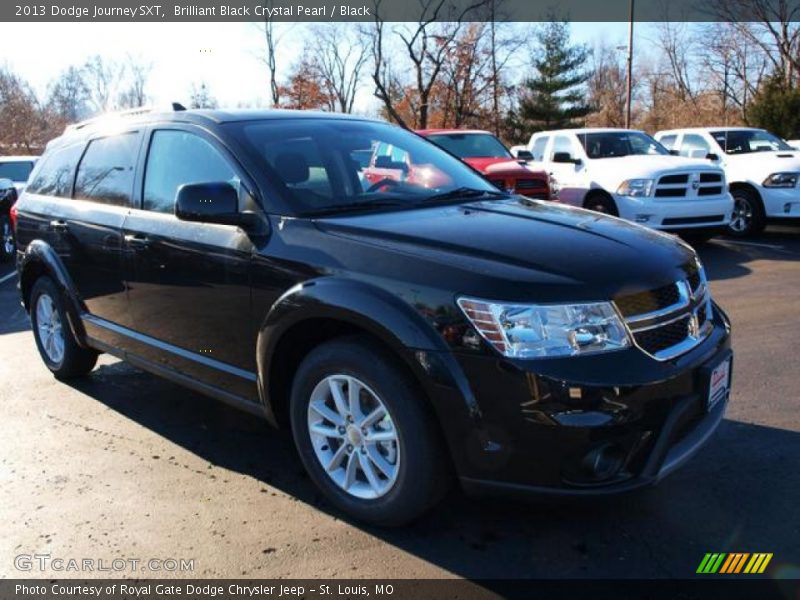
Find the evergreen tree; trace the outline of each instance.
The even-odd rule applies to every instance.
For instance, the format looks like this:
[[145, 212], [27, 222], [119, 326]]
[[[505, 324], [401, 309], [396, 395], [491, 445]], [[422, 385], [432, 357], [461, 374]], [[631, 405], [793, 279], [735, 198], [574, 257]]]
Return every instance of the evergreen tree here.
[[553, 21], [542, 26], [536, 36], [539, 47], [533, 58], [533, 65], [536, 71], [535, 76], [525, 81], [517, 116], [520, 127], [529, 133], [545, 129], [555, 129], [579, 126], [583, 124], [583, 119], [594, 110], [586, 101], [587, 94], [584, 85], [592, 74], [584, 67], [591, 52], [585, 45], [571, 45], [569, 23], [565, 21]]
[[788, 87], [781, 76], [774, 76], [764, 82], [747, 111], [747, 120], [750, 125], [765, 129], [785, 139], [796, 139], [800, 134], [800, 90], [796, 87]]

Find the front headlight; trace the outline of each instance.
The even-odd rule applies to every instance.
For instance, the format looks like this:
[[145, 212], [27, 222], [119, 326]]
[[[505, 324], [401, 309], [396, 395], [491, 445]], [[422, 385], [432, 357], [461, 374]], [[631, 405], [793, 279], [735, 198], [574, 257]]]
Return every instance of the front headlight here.
[[630, 343], [626, 329], [612, 305], [608, 302], [572, 304], [506, 304], [463, 297], [458, 299], [458, 304], [470, 322], [480, 335], [505, 357], [520, 358], [572, 356], [617, 350], [629, 347]]
[[631, 179], [623, 182], [617, 190], [617, 194], [624, 196], [635, 197], [645, 197], [649, 196], [652, 190], [654, 181], [650, 179]]
[[764, 180], [763, 185], [764, 187], [779, 188], [791, 188], [796, 187], [800, 173], [794, 172], [778, 172], [770, 175]]

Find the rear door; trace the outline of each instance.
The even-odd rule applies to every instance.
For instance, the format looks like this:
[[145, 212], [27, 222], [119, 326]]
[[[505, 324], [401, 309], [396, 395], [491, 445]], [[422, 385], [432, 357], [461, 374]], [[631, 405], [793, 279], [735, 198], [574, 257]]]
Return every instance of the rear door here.
[[241, 190], [243, 172], [218, 140], [203, 130], [189, 125], [171, 125], [149, 131], [141, 192], [138, 203], [124, 223], [124, 249], [129, 297], [137, 343], [136, 353], [151, 362], [166, 366], [205, 383], [231, 391], [239, 396], [255, 398], [255, 347], [250, 304], [250, 259], [253, 246], [245, 232], [235, 226], [181, 221], [175, 216], [174, 205], [177, 190], [182, 184], [228, 181]]
[[[576, 206], [582, 206], [584, 197], [588, 189], [584, 173], [586, 163], [578, 144], [571, 135], [559, 134], [553, 137], [549, 149], [546, 154], [547, 168], [558, 189], [558, 197], [560, 202]], [[556, 153], [568, 154], [572, 159], [581, 159], [581, 164], [567, 163], [558, 163], [553, 160]]]

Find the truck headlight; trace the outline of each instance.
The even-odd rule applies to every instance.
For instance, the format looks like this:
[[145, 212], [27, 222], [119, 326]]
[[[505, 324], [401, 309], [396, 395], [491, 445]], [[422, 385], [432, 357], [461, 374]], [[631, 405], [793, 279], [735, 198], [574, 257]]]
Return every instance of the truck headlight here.
[[464, 297], [460, 297], [458, 304], [474, 328], [484, 339], [504, 356], [516, 358], [551, 357], [573, 356], [624, 349], [630, 346], [627, 330], [612, 305], [607, 302], [571, 304], [509, 304]]
[[647, 197], [651, 193], [654, 181], [651, 179], [632, 179], [623, 182], [617, 190], [617, 194], [624, 196], [635, 197]]
[[794, 172], [780, 172], [769, 175], [763, 182], [763, 187], [780, 188], [791, 188], [796, 187], [800, 173]]

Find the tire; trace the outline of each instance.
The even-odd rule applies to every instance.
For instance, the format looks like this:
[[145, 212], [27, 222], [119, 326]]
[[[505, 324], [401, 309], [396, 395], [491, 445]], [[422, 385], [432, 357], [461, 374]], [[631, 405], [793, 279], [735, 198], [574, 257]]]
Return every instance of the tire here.
[[618, 217], [619, 213], [613, 199], [608, 196], [607, 194], [594, 192], [588, 195], [588, 196], [584, 202], [584, 208], [613, 216]]
[[94, 368], [98, 356], [97, 352], [80, 347], [74, 337], [68, 323], [62, 294], [53, 281], [46, 275], [36, 280], [32, 289], [30, 300], [30, 312], [34, 336], [39, 353], [48, 369], [59, 379], [65, 380], [86, 375]]
[[746, 188], [738, 188], [731, 191], [734, 201], [734, 209], [733, 218], [727, 232], [730, 236], [743, 238], [758, 234], [763, 231], [766, 226], [766, 217], [763, 205], [761, 200], [755, 192]]
[[[315, 349], [303, 360], [294, 378], [290, 402], [290, 413], [293, 436], [301, 459], [310, 477], [335, 507], [360, 521], [379, 526], [399, 526], [418, 518], [443, 496], [449, 483], [447, 456], [433, 417], [427, 410], [416, 387], [385, 351], [367, 338], [355, 336], [324, 343]], [[333, 388], [339, 389], [342, 404], [348, 401], [349, 390], [358, 388], [358, 413], [353, 422], [349, 422], [350, 404], [344, 404], [345, 410], [336, 410]], [[380, 404], [387, 416], [371, 423], [365, 428], [359, 427], [363, 415], [380, 415]], [[377, 434], [388, 441], [368, 441]], [[323, 462], [335, 466], [327, 470]]]
[[7, 262], [13, 260], [16, 250], [16, 244], [14, 232], [8, 215], [2, 215], [0, 218], [0, 262]]

